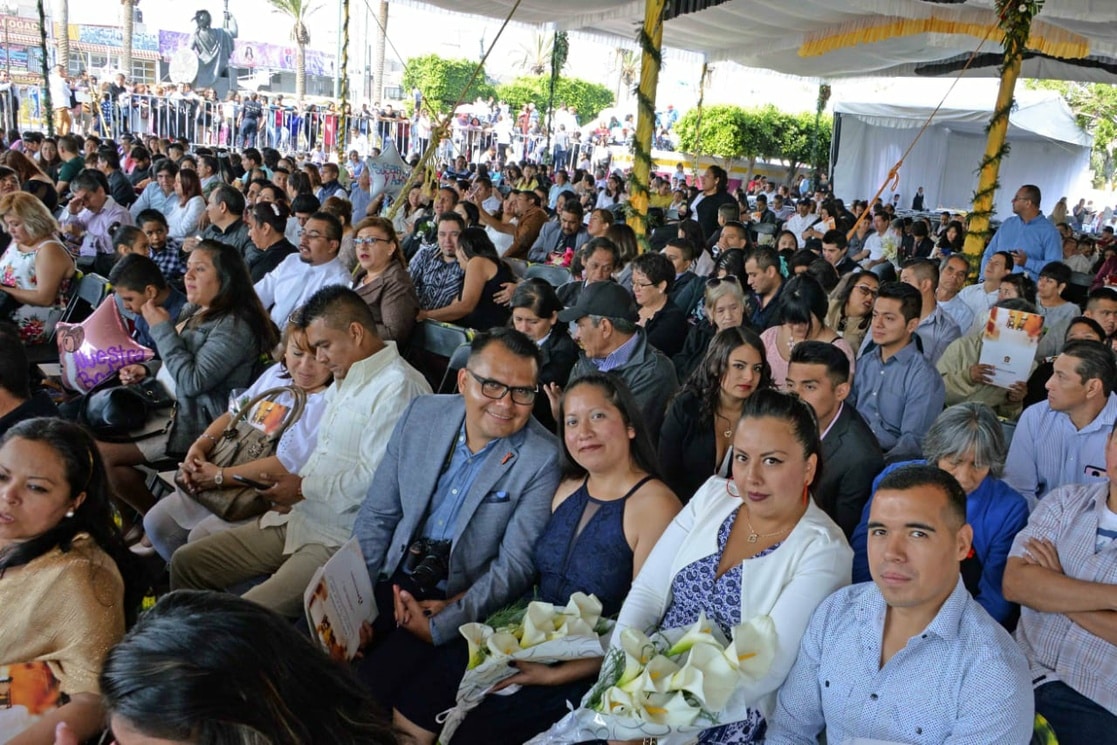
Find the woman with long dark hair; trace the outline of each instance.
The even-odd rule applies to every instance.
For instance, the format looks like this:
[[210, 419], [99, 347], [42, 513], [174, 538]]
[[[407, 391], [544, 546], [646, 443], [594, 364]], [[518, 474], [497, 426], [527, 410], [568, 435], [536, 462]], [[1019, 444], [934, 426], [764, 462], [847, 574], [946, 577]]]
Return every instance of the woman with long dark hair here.
[[826, 318], [826, 325], [838, 333], [848, 344], [851, 349], [858, 350], [868, 331], [871, 321], [873, 307], [880, 285], [880, 278], [874, 272], [858, 270], [846, 275], [832, 294]]
[[[511, 323], [516, 329], [530, 338], [539, 346], [542, 356], [542, 363], [539, 370], [538, 383], [542, 390], [551, 385], [565, 386], [578, 356], [578, 348], [569, 335], [566, 324], [558, 323], [558, 314], [564, 307], [557, 295], [553, 286], [540, 278], [532, 278], [524, 281], [517, 286], [510, 304], [512, 314]], [[551, 431], [556, 430], [556, 421], [551, 409], [549, 396], [537, 394], [533, 410], [536, 419]]]
[[179, 590], [162, 598], [106, 657], [100, 680], [103, 699], [116, 742], [123, 744], [143, 742], [220, 743], [247, 745], [306, 745], [313, 742], [343, 745], [394, 745], [398, 739], [365, 690], [345, 668], [333, 662], [279, 614], [233, 595]]
[[669, 405], [660, 434], [659, 461], [666, 482], [684, 503], [713, 475], [725, 476], [729, 474], [733, 430], [745, 403], [755, 392], [773, 386], [763, 342], [753, 330], [737, 326], [719, 332], [710, 344], [708, 352]]
[[503, 284], [515, 283], [516, 279], [509, 266], [502, 261], [487, 233], [482, 228], [467, 228], [459, 236], [456, 257], [465, 274], [459, 296], [448, 305], [437, 309], [420, 311], [419, 320], [428, 319], [453, 323], [477, 330], [485, 330], [506, 324], [509, 317], [508, 308], [495, 302], [493, 296], [500, 291]]
[[[94, 737], [104, 723], [97, 678], [105, 651], [123, 636], [126, 622], [138, 606], [132, 560], [114, 521], [103, 462], [90, 435], [79, 426], [59, 419], [41, 418], [24, 421], [9, 430], [0, 447], [0, 605], [4, 616], [0, 628], [0, 667], [38, 678], [44, 685], [56, 681], [63, 697], [58, 707], [41, 714], [41, 718], [17, 736], [15, 742], [51, 745], [57, 723], [64, 722], [83, 740]], [[3, 731], [6, 739], [24, 728]]]
[[115, 496], [142, 514], [155, 502], [146, 485], [146, 477], [135, 466], [181, 459], [213, 420], [227, 409], [229, 393], [236, 388], [246, 388], [259, 372], [262, 357], [274, 350], [280, 337], [253, 289], [247, 266], [236, 248], [211, 240], [202, 240], [189, 255], [184, 282], [188, 302], [178, 319], [172, 319], [165, 310], [150, 300], [141, 308], [159, 352], [161, 362], [127, 366], [119, 372], [123, 383], [136, 383], [151, 374], [176, 401], [165, 431], [155, 436], [128, 443], [97, 442], [106, 463]]
[[178, 198], [176, 203], [172, 204], [167, 214], [169, 236], [180, 241], [194, 234], [198, 227], [199, 221], [205, 210], [206, 202], [202, 194], [201, 183], [196, 171], [183, 167], [175, 177], [175, 192]]

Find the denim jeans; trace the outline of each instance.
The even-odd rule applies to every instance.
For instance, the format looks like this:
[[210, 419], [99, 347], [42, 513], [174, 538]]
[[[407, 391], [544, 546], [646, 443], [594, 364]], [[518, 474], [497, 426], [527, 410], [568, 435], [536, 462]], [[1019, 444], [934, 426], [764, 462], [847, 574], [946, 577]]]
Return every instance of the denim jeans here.
[[1036, 712], [1044, 716], [1054, 730], [1060, 745], [1097, 745], [1111, 741], [1117, 729], [1117, 717], [1061, 681], [1056, 681], [1044, 684], [1035, 689]]

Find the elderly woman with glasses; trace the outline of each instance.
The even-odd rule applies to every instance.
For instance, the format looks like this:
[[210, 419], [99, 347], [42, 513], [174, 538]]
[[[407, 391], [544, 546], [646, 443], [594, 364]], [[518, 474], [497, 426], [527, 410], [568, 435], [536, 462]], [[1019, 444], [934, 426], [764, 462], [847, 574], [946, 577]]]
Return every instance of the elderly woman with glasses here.
[[873, 305], [879, 290], [880, 279], [870, 271], [856, 271], [846, 276], [832, 294], [826, 318], [826, 326], [835, 330], [849, 345], [852, 350], [859, 349], [868, 331], [871, 322]]
[[735, 275], [727, 275], [723, 278], [713, 277], [706, 281], [703, 306], [704, 316], [695, 324], [690, 327], [681, 350], [672, 357], [678, 379], [684, 382], [704, 358], [712, 340], [716, 334], [727, 329], [741, 326], [746, 323], [744, 314], [746, 305], [743, 285]]
[[[948, 472], [960, 483], [967, 495], [967, 523], [973, 527], [973, 551], [961, 564], [961, 574], [966, 587], [980, 605], [997, 621], [1009, 628], [1015, 625], [1018, 610], [1003, 596], [1002, 579], [1014, 537], [1028, 522], [1028, 509], [1025, 498], [1001, 480], [1008, 448], [1000, 423], [989, 407], [981, 403], [967, 402], [946, 409], [935, 421], [923, 440], [925, 462]], [[867, 524], [872, 502], [871, 496], [864, 508], [861, 520], [851, 537], [851, 545], [854, 550], [853, 582], [871, 581], [867, 559]], [[874, 495], [881, 478], [892, 471], [915, 461], [890, 464], [873, 483]]]
[[392, 222], [380, 217], [368, 217], [357, 223], [354, 244], [359, 268], [353, 280], [352, 287], [371, 308], [376, 324], [376, 331], [382, 339], [395, 341], [403, 346], [409, 340], [419, 311], [419, 301]]

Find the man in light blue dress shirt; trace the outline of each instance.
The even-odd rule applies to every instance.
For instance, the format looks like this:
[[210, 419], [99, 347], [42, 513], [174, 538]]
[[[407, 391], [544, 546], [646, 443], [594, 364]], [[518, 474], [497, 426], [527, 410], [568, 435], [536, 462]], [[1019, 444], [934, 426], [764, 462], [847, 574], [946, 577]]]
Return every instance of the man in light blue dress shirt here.
[[1024, 271], [1035, 281], [1045, 264], [1062, 259], [1062, 238], [1057, 229], [1040, 211], [1041, 195], [1040, 189], [1032, 184], [1019, 187], [1012, 201], [1013, 215], [1005, 220], [986, 248], [982, 260], [982, 272], [989, 259], [998, 251], [1006, 251], [1013, 255], [1015, 271]]
[[1054, 371], [1046, 386], [1048, 398], [1027, 408], [1021, 416], [1013, 436], [1005, 466], [1004, 480], [1028, 500], [1030, 510], [1051, 490], [1069, 484], [1082, 484], [1107, 480], [1105, 453], [1109, 435], [1117, 419], [1117, 396], [1113, 391], [1117, 368], [1112, 352], [1103, 343], [1087, 340], [1069, 341], [1053, 364]]
[[969, 595], [959, 575], [959, 563], [971, 552], [972, 528], [966, 524], [966, 493], [953, 477], [932, 465], [914, 465], [896, 469], [881, 481], [869, 514], [867, 551], [873, 583], [856, 584], [834, 593], [818, 607], [801, 642], [799, 655], [781, 689], [766, 741], [767, 745], [815, 745], [822, 731], [830, 744], [866, 741], [885, 743], [957, 743], [1027, 745], [1033, 732], [1034, 706], [1027, 660], [1008, 633]]

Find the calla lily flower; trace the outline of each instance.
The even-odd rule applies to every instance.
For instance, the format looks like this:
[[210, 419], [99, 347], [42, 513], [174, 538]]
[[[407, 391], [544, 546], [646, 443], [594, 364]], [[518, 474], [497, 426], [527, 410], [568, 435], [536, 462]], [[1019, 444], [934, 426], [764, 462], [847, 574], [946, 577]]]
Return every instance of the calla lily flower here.
[[721, 643], [713, 636], [713, 628], [714, 624], [707, 619], [704, 612], [700, 612], [698, 619], [686, 632], [667, 652], [668, 656], [675, 657], [689, 651], [695, 644], [709, 644], [721, 647]]
[[657, 653], [655, 646], [643, 632], [632, 628], [626, 628], [621, 633], [620, 640], [621, 646], [625, 653], [625, 666], [624, 670], [616, 686], [622, 686], [639, 676], [642, 672], [644, 667]]
[[526, 610], [523, 620], [523, 634], [520, 641], [523, 648], [531, 647], [546, 641], [555, 630], [555, 609], [552, 604], [535, 601], [529, 604]]
[[604, 713], [617, 716], [631, 716], [636, 715], [638, 708], [631, 695], [624, 691], [616, 687], [612, 687], [604, 692], [600, 701], [599, 710]]
[[657, 655], [648, 662], [639, 676], [621, 686], [625, 690], [634, 695], [641, 693], [666, 693], [670, 691], [670, 685], [674, 676], [680, 669], [678, 664], [665, 656]]
[[777, 634], [774, 622], [770, 616], [763, 615], [752, 618], [734, 628], [732, 642], [725, 648], [725, 656], [730, 665], [739, 670], [741, 674], [756, 679], [766, 674], [774, 658], [777, 644]]
[[520, 644], [516, 637], [510, 633], [506, 632], [496, 632], [487, 638], [486, 646], [495, 658], [505, 658], [521, 650]]
[[566, 636], [580, 636], [591, 637], [596, 636], [593, 626], [589, 624], [582, 618], [559, 615], [556, 620], [561, 619], [561, 624], [556, 628], [554, 632], [548, 636], [549, 641]]
[[681, 692], [676, 692], [667, 694], [651, 694], [643, 701], [641, 717], [653, 723], [675, 727], [683, 727], [692, 725], [702, 711], [698, 708], [688, 703]]
[[719, 711], [725, 707], [736, 686], [740, 681], [740, 676], [736, 668], [732, 667], [723, 651], [714, 645], [700, 644], [691, 648], [687, 661], [671, 679], [670, 690], [690, 693], [699, 700], [704, 708], [711, 711]]
[[467, 669], [472, 669], [480, 665], [487, 655], [487, 640], [493, 633], [493, 629], [486, 625], [478, 623], [467, 623], [458, 628], [461, 635], [466, 639], [468, 646], [469, 659]]
[[591, 630], [596, 626], [601, 616], [603, 608], [601, 601], [592, 594], [588, 595], [580, 592], [574, 592], [562, 613], [567, 616], [579, 618], [586, 623]]

